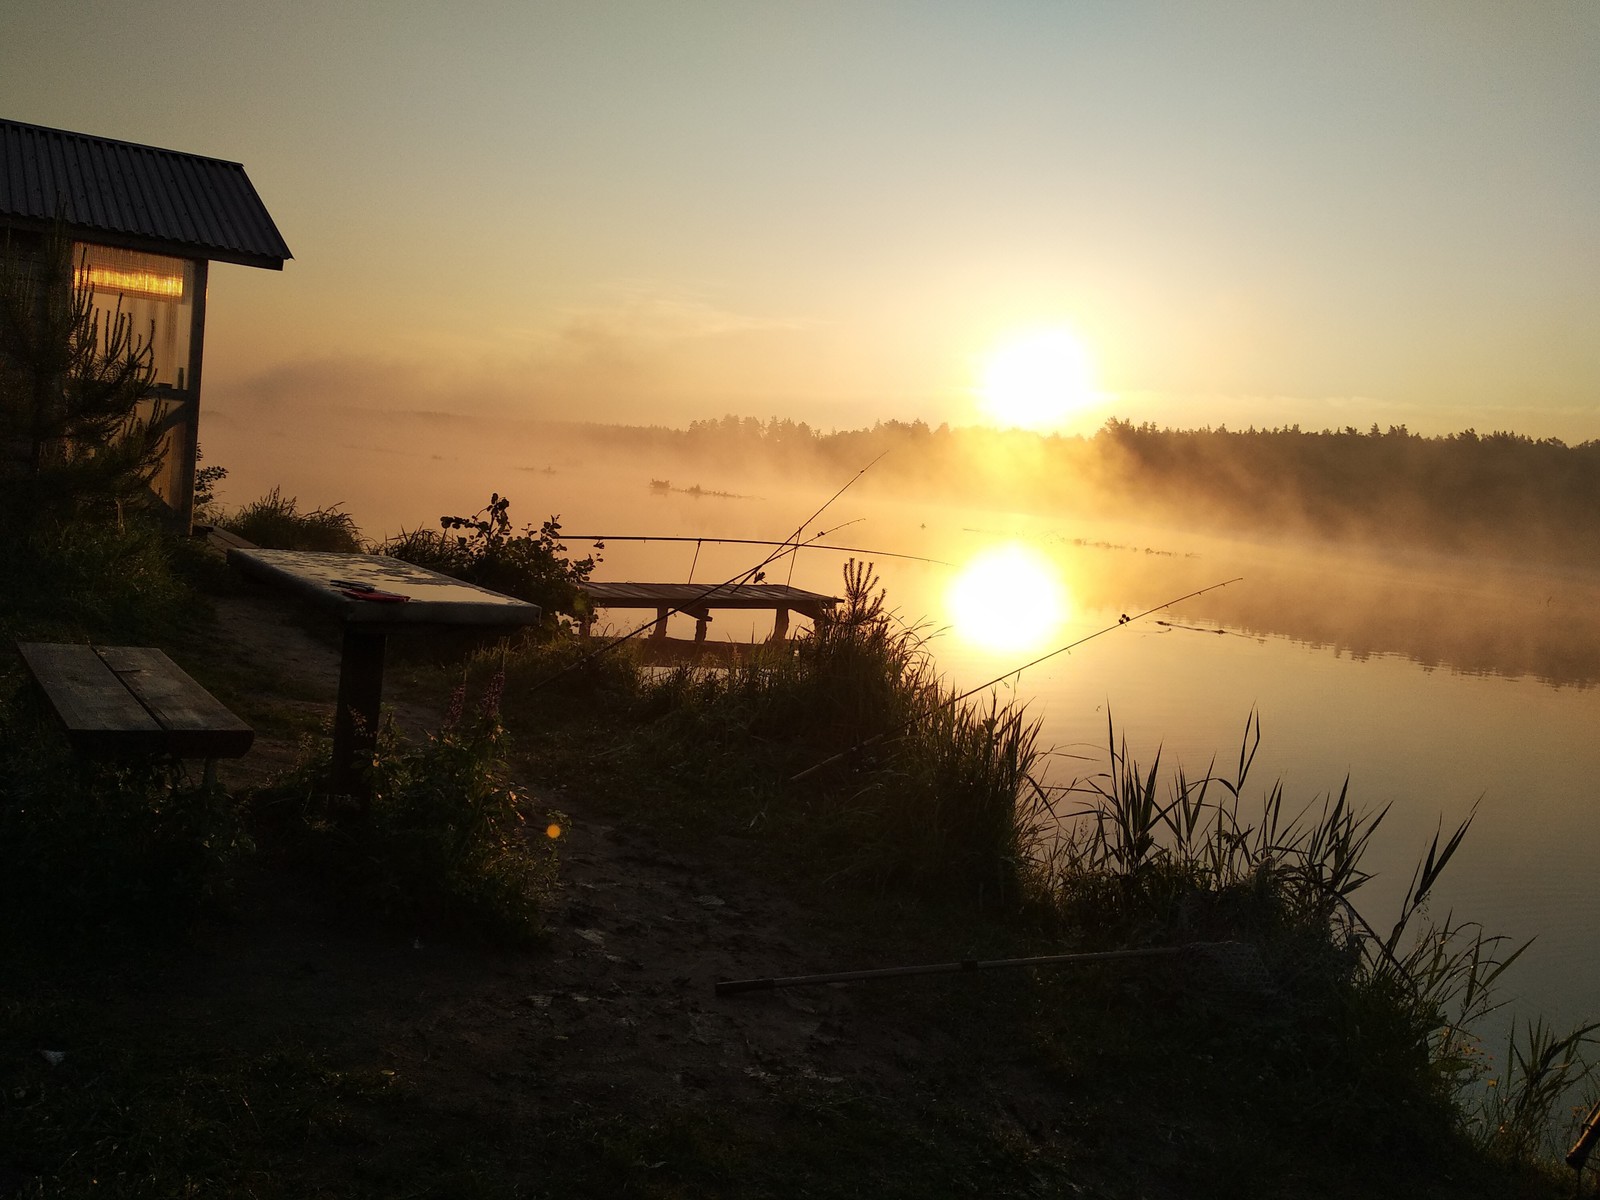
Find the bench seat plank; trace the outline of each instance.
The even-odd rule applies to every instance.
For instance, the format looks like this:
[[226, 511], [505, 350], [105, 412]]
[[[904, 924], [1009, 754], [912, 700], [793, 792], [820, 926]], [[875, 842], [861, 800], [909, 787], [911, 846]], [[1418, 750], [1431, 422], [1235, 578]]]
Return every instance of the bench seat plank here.
[[64, 726], [70, 744], [79, 752], [113, 755], [164, 754], [193, 758], [237, 757], [247, 752], [253, 741], [253, 731], [172, 662], [163, 652], [150, 648], [116, 647], [18, 642], [18, 652]]
[[62, 721], [75, 748], [88, 751], [137, 753], [156, 750], [164, 734], [154, 717], [125, 689], [90, 645], [69, 644], [18, 643], [18, 649], [33, 676]]
[[167, 734], [166, 751], [179, 757], [211, 758], [243, 756], [253, 743], [253, 730], [178, 667], [159, 649], [144, 647], [96, 647], [97, 654]]

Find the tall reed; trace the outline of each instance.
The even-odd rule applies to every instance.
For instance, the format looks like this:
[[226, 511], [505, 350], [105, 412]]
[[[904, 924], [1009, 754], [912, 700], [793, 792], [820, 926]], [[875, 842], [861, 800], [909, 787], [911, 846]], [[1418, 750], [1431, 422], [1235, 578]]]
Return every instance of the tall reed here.
[[845, 566], [845, 603], [838, 615], [818, 621], [809, 632], [779, 646], [754, 649], [723, 670], [680, 668], [655, 681], [651, 705], [660, 720], [673, 724], [675, 740], [698, 748], [701, 766], [714, 759], [719, 747], [742, 759], [761, 746], [785, 774], [826, 761], [832, 765], [767, 797], [759, 816], [797, 830], [825, 854], [834, 873], [970, 898], [980, 904], [1018, 894], [1026, 855], [1018, 805], [1036, 768], [1038, 723], [1019, 706], [995, 700], [962, 702], [937, 674], [923, 634], [884, 611], [870, 563]]
[[1198, 779], [1178, 768], [1163, 787], [1159, 751], [1148, 769], [1139, 767], [1108, 717], [1107, 769], [1059, 788], [1034, 787], [1021, 823], [1033, 830], [1032, 877], [1053, 906], [1088, 940], [1121, 945], [1237, 940], [1255, 947], [1268, 971], [1275, 1016], [1294, 1044], [1339, 1067], [1348, 1082], [1347, 1103], [1414, 1111], [1419, 1101], [1475, 1126], [1484, 1145], [1521, 1163], [1549, 1150], [1560, 1107], [1591, 1074], [1582, 1052], [1600, 1025], [1584, 1025], [1561, 1037], [1538, 1021], [1512, 1032], [1504, 1069], [1490, 1081], [1478, 1030], [1501, 1003], [1497, 984], [1528, 948], [1488, 934], [1476, 923], [1430, 916], [1429, 899], [1473, 823], [1471, 815], [1452, 831], [1437, 830], [1413, 874], [1394, 921], [1385, 931], [1369, 922], [1355, 904], [1355, 895], [1372, 878], [1361, 862], [1388, 810], [1365, 814], [1352, 806], [1348, 785], [1292, 811], [1278, 782], [1250, 801], [1246, 789], [1261, 738], [1259, 715], [1250, 714], [1233, 771], [1219, 774], [1214, 760]]

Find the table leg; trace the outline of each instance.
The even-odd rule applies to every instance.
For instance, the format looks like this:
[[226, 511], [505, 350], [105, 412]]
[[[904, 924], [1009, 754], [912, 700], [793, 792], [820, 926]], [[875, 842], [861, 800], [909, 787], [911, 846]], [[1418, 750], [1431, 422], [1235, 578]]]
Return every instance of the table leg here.
[[374, 754], [380, 717], [386, 636], [381, 627], [346, 624], [344, 632], [339, 687], [334, 726], [332, 775], [333, 793], [357, 797], [364, 803], [370, 799], [370, 770]]

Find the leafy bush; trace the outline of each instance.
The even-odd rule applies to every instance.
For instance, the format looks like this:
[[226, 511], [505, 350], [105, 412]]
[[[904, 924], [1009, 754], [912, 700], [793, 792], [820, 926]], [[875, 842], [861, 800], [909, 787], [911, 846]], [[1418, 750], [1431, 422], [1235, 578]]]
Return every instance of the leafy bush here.
[[536, 530], [531, 524], [516, 534], [509, 519], [509, 498], [493, 493], [488, 504], [471, 517], [442, 516], [440, 532], [420, 529], [398, 535], [377, 547], [380, 552], [543, 607], [548, 625], [558, 614], [576, 618], [587, 610], [581, 587], [592, 574], [598, 560], [593, 555], [575, 561], [566, 557], [567, 547], [559, 541], [560, 521], [553, 515]]
[[6, 569], [0, 573], [0, 633], [8, 638], [88, 635], [104, 638], [144, 636], [172, 625], [175, 619], [192, 610], [195, 600], [180, 570], [185, 550], [171, 530], [151, 518], [133, 514], [120, 523], [86, 515], [66, 522], [17, 528], [0, 537], [0, 551], [6, 558]]
[[218, 525], [261, 547], [288, 550], [359, 552], [363, 549], [360, 534], [352, 517], [335, 506], [300, 513], [296, 497], [282, 497], [279, 487], [275, 487], [265, 496], [218, 520]]
[[13, 935], [51, 937], [61, 933], [152, 924], [163, 927], [187, 925], [223, 899], [236, 864], [249, 848], [235, 802], [219, 787], [195, 782], [170, 760], [150, 758], [114, 762], [78, 760], [21, 697], [8, 704], [6, 735], [0, 743], [0, 900]]
[[287, 832], [297, 854], [320, 867], [335, 886], [352, 889], [363, 902], [388, 919], [444, 923], [474, 929], [505, 941], [523, 941], [539, 932], [541, 908], [557, 881], [555, 844], [564, 820], [559, 814], [541, 812], [530, 829], [531, 797], [505, 775], [506, 734], [498, 710], [505, 677], [496, 675], [479, 705], [468, 710], [465, 684], [457, 688], [440, 729], [411, 744], [390, 726], [381, 731], [372, 771], [370, 803], [357, 810], [346, 797], [330, 797], [319, 789], [327, 758], [326, 742], [309, 747], [305, 762], [264, 806], [270, 811], [292, 803], [301, 809], [289, 819], [299, 826]]
[[193, 518], [197, 525], [216, 525], [223, 515], [215, 489], [228, 475], [228, 468], [216, 464], [200, 466], [204, 459], [202, 448], [197, 441], [195, 455], [196, 468], [194, 484]]

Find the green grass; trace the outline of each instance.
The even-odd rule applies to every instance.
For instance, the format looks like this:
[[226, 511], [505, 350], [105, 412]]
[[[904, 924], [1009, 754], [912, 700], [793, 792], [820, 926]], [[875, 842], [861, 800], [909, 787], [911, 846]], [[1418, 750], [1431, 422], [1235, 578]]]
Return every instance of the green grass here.
[[84, 519], [7, 531], [0, 541], [6, 569], [0, 572], [0, 635], [7, 640], [78, 640], [90, 634], [108, 641], [153, 637], [166, 633], [201, 607], [184, 575], [195, 568], [193, 549], [153, 519], [137, 514], [122, 522]]
[[351, 515], [334, 506], [301, 512], [296, 498], [283, 496], [275, 486], [265, 496], [244, 506], [235, 512], [223, 513], [217, 524], [260, 547], [290, 550], [357, 552], [364, 549], [359, 531]]

